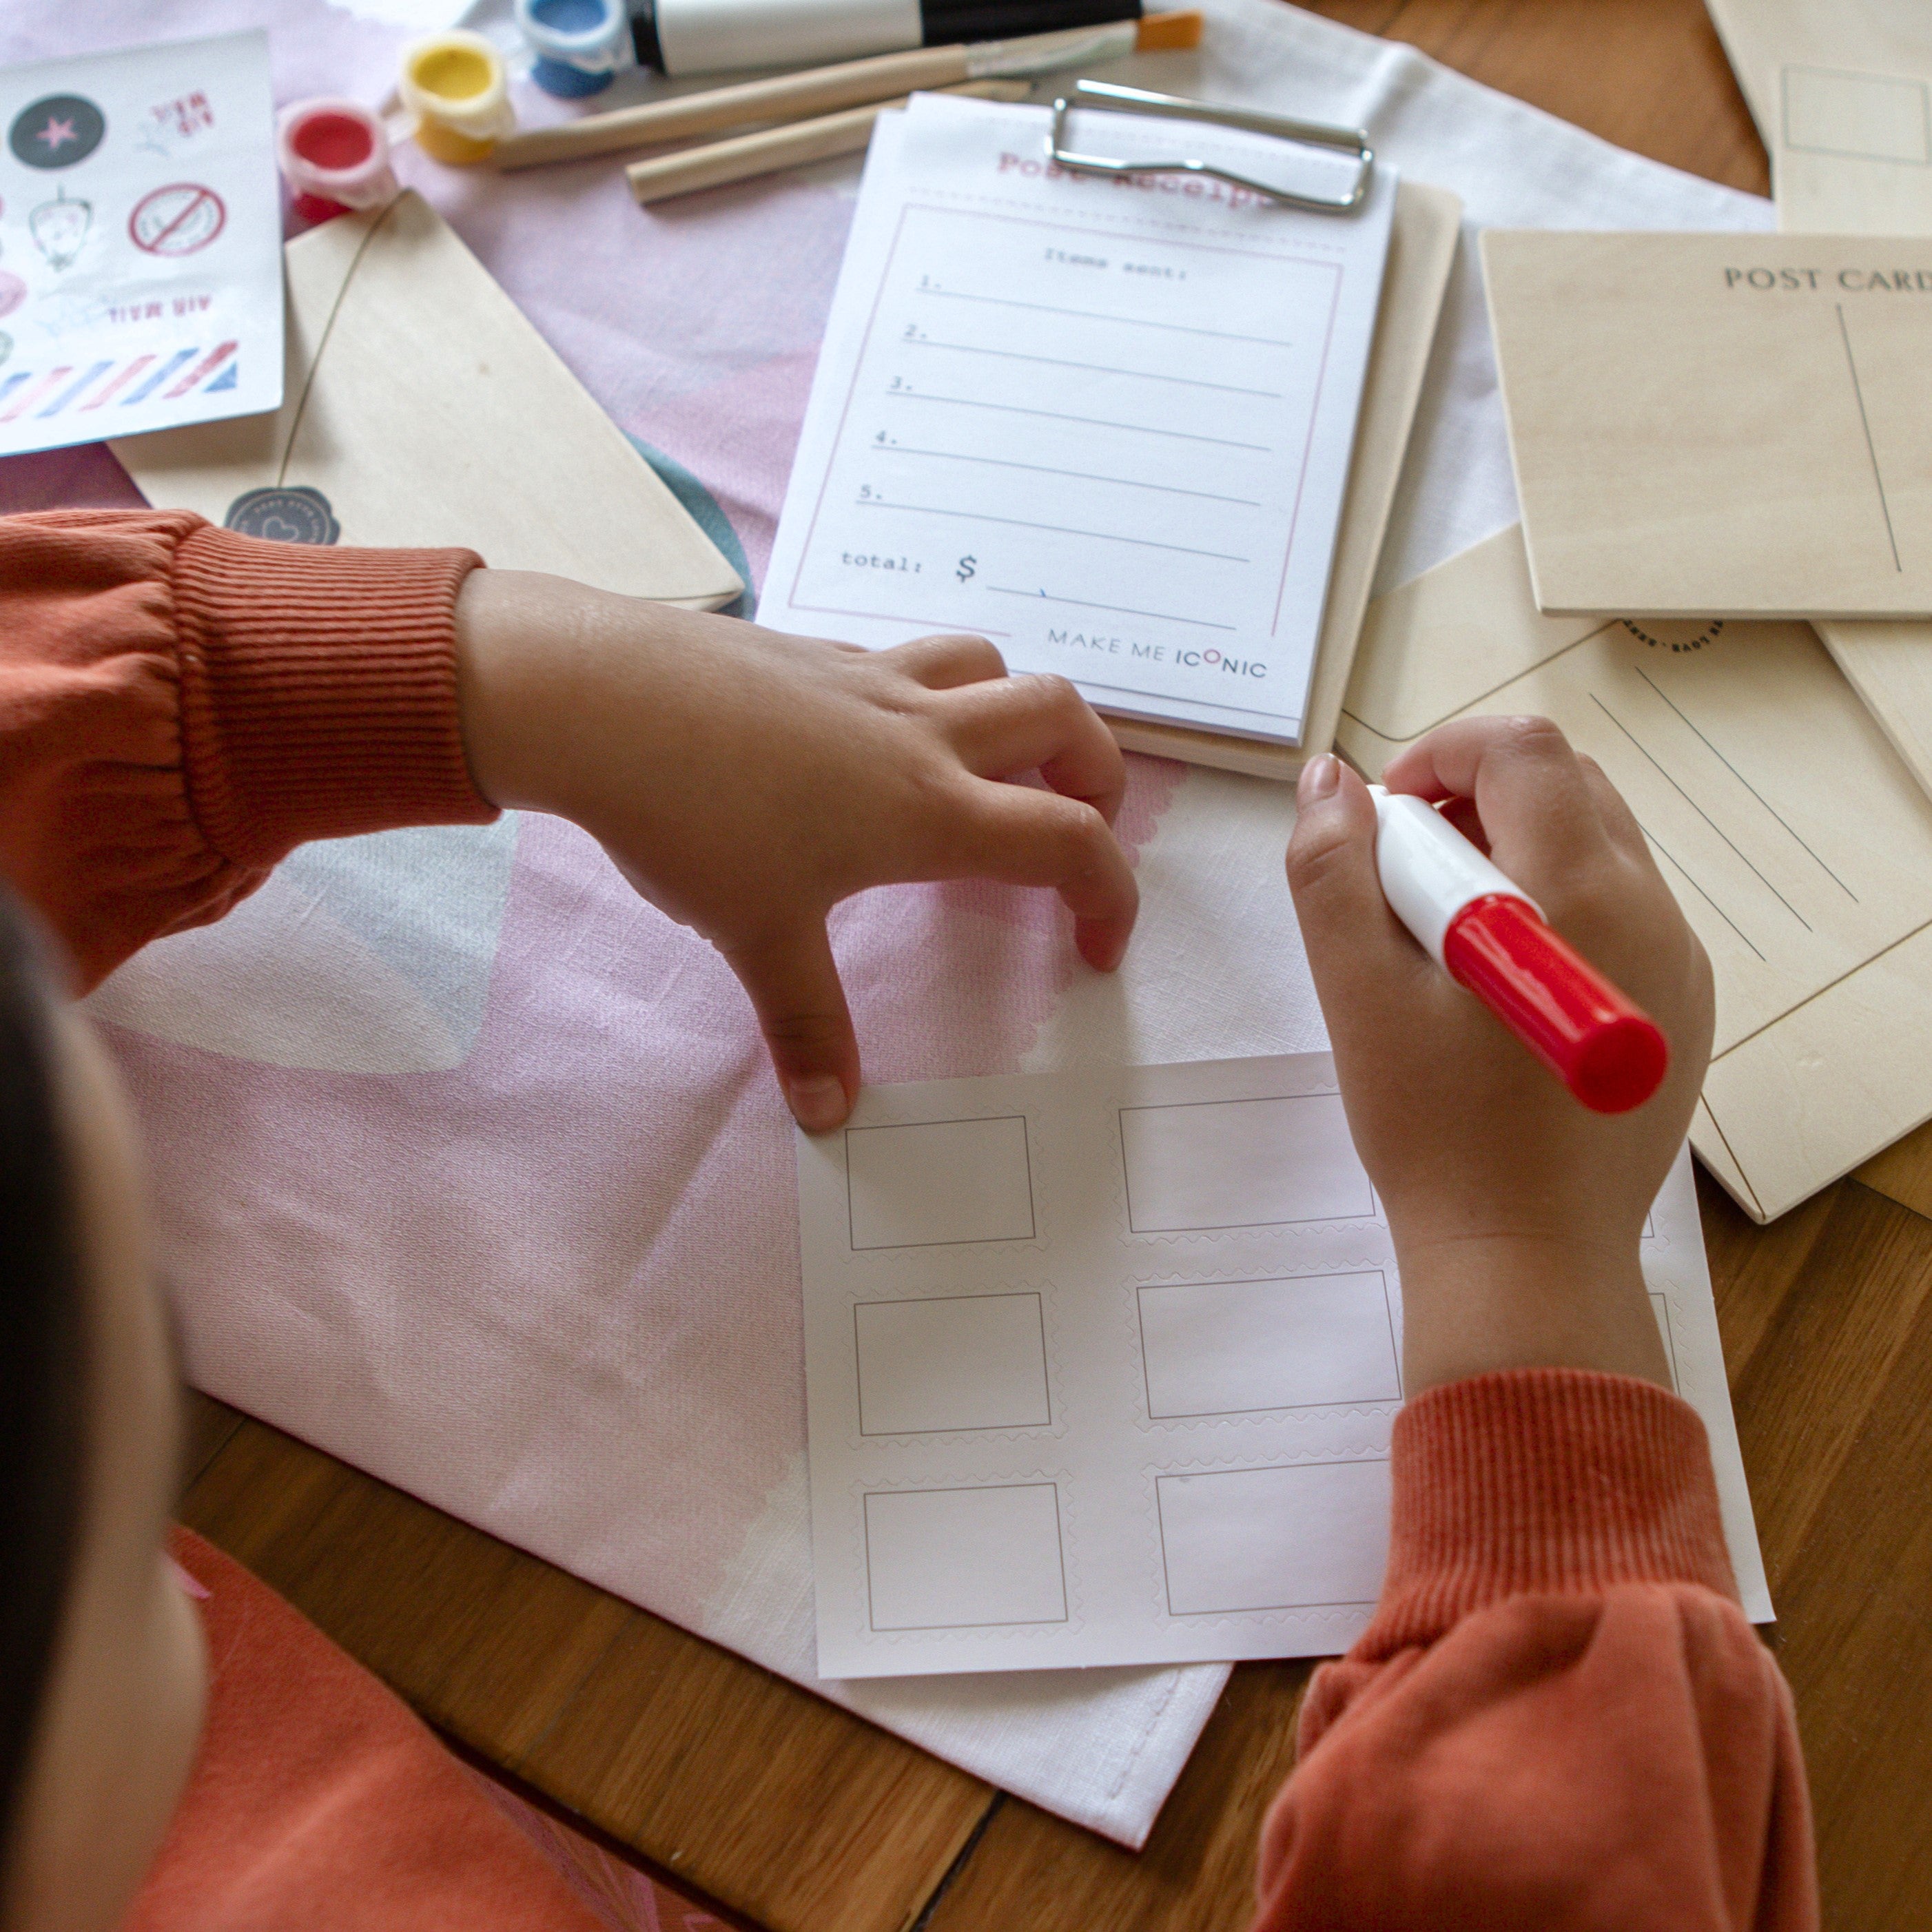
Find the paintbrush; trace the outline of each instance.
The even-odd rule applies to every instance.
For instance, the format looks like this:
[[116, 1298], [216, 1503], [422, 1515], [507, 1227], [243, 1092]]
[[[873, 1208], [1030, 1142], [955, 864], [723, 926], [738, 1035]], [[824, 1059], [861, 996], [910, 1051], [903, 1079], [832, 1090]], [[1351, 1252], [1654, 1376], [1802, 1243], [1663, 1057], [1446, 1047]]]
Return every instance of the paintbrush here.
[[[904, 108], [910, 97], [904, 96], [656, 155], [631, 164], [625, 171], [634, 199], [641, 205], [864, 148], [869, 141], [873, 125], [881, 113]], [[1011, 101], [1024, 97], [1028, 85], [1021, 80], [983, 80], [928, 92]]]

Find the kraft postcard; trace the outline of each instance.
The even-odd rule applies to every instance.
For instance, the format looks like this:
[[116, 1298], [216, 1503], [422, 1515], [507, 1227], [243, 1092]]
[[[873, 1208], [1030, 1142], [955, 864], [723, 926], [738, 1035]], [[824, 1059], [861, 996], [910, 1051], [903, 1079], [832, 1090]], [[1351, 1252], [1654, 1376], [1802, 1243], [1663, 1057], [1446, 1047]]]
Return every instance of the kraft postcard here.
[[1910, 618], [1932, 615], [1932, 238], [1491, 231], [1483, 236], [1483, 257], [1536, 604], [1546, 613], [1679, 618]]

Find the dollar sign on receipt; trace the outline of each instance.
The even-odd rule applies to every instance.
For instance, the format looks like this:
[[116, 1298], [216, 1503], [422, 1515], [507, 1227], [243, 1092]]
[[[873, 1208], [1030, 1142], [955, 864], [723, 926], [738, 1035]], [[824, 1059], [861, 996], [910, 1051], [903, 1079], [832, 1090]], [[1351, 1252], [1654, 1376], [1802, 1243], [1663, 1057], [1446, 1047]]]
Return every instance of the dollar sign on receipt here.
[[956, 574], [959, 581], [963, 584], [976, 574], [976, 559], [970, 554], [962, 557], [956, 570]]

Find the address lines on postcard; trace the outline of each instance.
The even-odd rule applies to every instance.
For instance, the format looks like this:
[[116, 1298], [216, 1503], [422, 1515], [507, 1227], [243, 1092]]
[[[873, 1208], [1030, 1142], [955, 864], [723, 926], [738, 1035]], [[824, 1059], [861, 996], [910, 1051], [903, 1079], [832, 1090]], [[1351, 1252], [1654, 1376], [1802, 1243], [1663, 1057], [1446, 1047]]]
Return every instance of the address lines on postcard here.
[[1142, 242], [1048, 222], [914, 206], [903, 209], [842, 408], [838, 435], [791, 588], [794, 607], [1013, 635], [1025, 604], [1052, 607], [1062, 626], [1093, 616], [1138, 632], [1136, 655], [1166, 656], [1236, 638], [1265, 642], [1276, 628], [1341, 274], [1334, 262], [1204, 243]]

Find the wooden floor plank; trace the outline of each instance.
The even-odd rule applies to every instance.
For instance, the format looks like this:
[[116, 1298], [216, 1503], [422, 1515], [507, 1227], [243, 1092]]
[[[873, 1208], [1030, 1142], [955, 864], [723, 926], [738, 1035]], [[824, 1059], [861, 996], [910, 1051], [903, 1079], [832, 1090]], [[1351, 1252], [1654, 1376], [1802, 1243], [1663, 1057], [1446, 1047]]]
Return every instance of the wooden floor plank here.
[[1631, 151], [1752, 194], [1768, 193], [1768, 160], [1701, 0], [1403, 0], [1392, 7], [1377, 0], [1315, 0], [1308, 9], [1413, 45], [1480, 82], [1526, 100]]
[[1294, 1721], [1312, 1665], [1303, 1663], [1240, 1665], [1142, 1853], [1133, 1855], [1029, 1804], [1008, 1799], [940, 1899], [925, 1932], [1066, 1932], [1067, 1928], [1103, 1928], [1110, 1932], [1237, 1932], [1252, 1911], [1256, 1848], [1264, 1809], [1292, 1767]]
[[992, 1801], [987, 1786], [782, 1679], [257, 1422], [236, 1428], [188, 1492], [182, 1520], [250, 1568], [442, 1730], [530, 1781], [649, 1861], [774, 1932], [903, 1932], [929, 1898]]
[[182, 1390], [182, 1436], [179, 1486], [184, 1492], [189, 1490], [245, 1420], [241, 1413], [194, 1389]]
[[1932, 1122], [1928, 1122], [1856, 1170], [1856, 1178], [1868, 1186], [1923, 1216], [1932, 1220]]
[[[1824, 1922], [1842, 1932], [1879, 1932], [1932, 1924], [1932, 1832], [1927, 1831], [1928, 1793], [1932, 1791], [1932, 1222], [1852, 1184], [1805, 1264], [1791, 1320], [1773, 1338], [1739, 1396], [1753, 1418], [1760, 1466], [1780, 1414], [1807, 1435], [1798, 1418], [1824, 1401], [1852, 1419], [1823, 1475], [1804, 1472], [1804, 1532], [1783, 1555], [1775, 1586], [1780, 1618], [1780, 1660], [1793, 1688], [1816, 1812]], [[1812, 1304], [1881, 1305], [1883, 1319], [1868, 1315], [1830, 1324], [1828, 1348]], [[1794, 1487], [1800, 1459], [1784, 1457], [1786, 1489], [1768, 1493], [1774, 1508]]]
[[1736, 1239], [1735, 1208], [1707, 1202], [1707, 1240], [1720, 1292], [1720, 1320], [1730, 1328], [1747, 1319], [1758, 1336], [1748, 1356], [1732, 1364], [1733, 1400], [1769, 1580], [1782, 1624], [1790, 1621], [1781, 1598], [1784, 1582], [1829, 1521], [1831, 1494], [1864, 1435], [1869, 1409], [1895, 1374], [1910, 1378], [1932, 1371], [1932, 1360], [1915, 1361], [1931, 1283], [1921, 1263], [1932, 1227], [1859, 1186], [1846, 1181], [1749, 1241]]
[[916, 1918], [993, 1800], [991, 1788], [719, 1647], [704, 1643], [663, 1621], [633, 1612], [614, 1644], [576, 1692], [565, 1720], [512, 1768], [569, 1808], [775, 1932], [901, 1932]]

